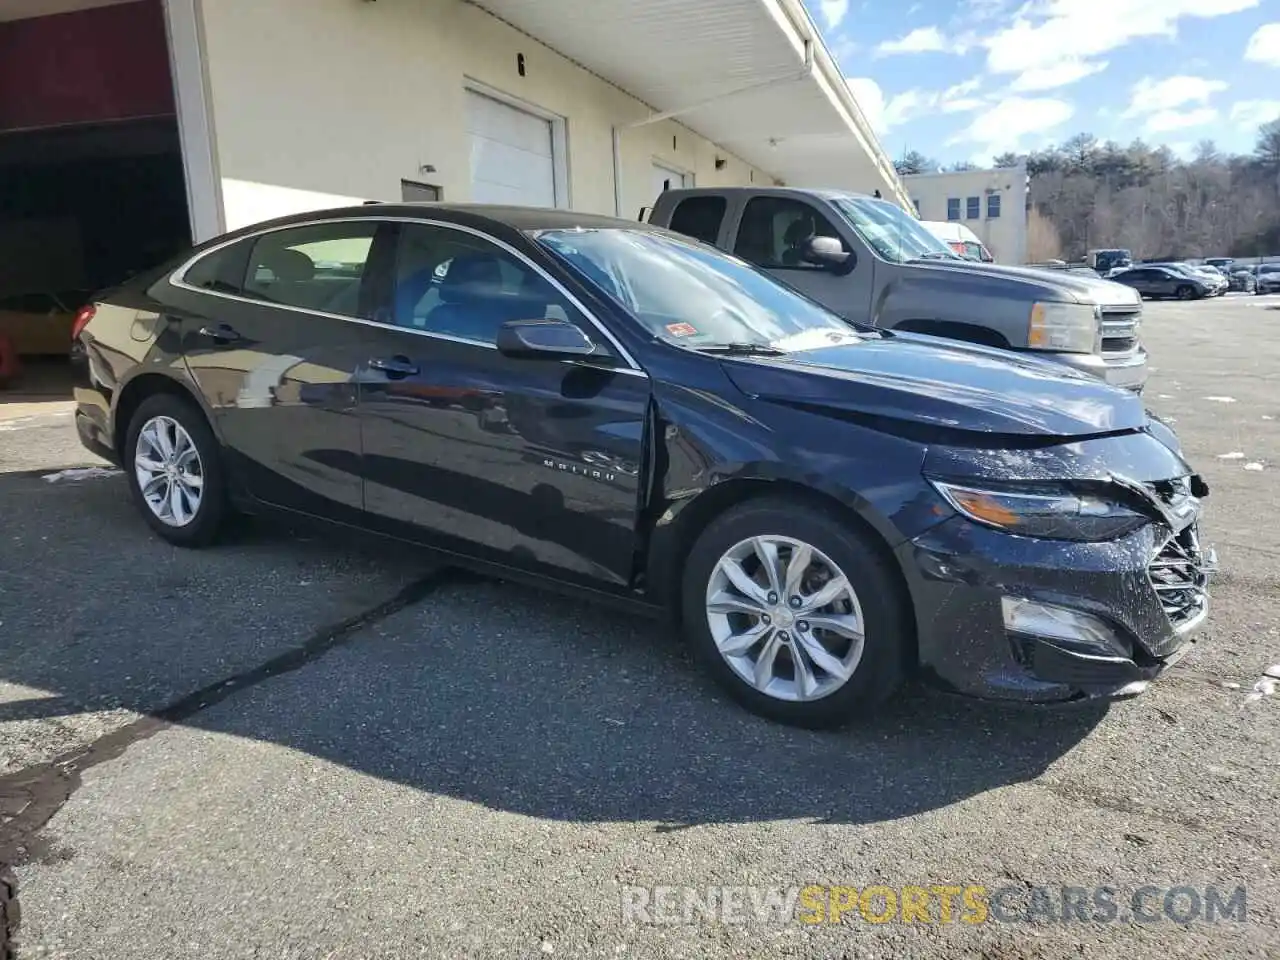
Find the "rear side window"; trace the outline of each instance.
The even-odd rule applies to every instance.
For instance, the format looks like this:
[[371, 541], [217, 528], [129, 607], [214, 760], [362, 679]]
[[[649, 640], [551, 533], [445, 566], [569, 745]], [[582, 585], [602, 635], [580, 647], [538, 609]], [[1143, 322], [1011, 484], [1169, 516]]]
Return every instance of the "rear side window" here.
[[263, 234], [254, 241], [244, 284], [244, 295], [277, 304], [352, 317], [363, 317], [360, 293], [378, 223], [373, 221], [354, 221], [310, 225]]
[[241, 294], [249, 254], [253, 241], [241, 241], [214, 251], [197, 260], [185, 273], [183, 281], [189, 285], [214, 292]]
[[714, 196], [694, 196], [680, 201], [673, 212], [670, 221], [670, 229], [711, 245], [716, 243], [727, 207], [726, 198]]

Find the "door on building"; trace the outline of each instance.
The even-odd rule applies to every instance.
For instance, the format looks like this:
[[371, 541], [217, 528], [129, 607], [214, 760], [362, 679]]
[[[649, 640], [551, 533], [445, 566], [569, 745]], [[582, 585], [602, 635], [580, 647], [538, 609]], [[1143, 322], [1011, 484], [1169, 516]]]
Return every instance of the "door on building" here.
[[655, 162], [652, 166], [653, 176], [653, 196], [654, 200], [666, 190], [671, 189], [678, 189], [693, 186], [693, 176]]
[[603, 576], [621, 584], [628, 581], [634, 556], [640, 472], [649, 389], [648, 377], [555, 361], [507, 358], [496, 350], [497, 329], [507, 320], [552, 317], [575, 322], [595, 340], [600, 338], [590, 320], [529, 264], [486, 239], [443, 225], [403, 224], [395, 264], [395, 290], [389, 325], [367, 329], [366, 360], [357, 372], [368, 522], [393, 535], [463, 552], [479, 550], [488, 559], [571, 579]]
[[471, 152], [471, 198], [474, 202], [553, 207], [557, 206], [556, 163], [552, 121], [475, 91], [467, 91], [468, 128]]

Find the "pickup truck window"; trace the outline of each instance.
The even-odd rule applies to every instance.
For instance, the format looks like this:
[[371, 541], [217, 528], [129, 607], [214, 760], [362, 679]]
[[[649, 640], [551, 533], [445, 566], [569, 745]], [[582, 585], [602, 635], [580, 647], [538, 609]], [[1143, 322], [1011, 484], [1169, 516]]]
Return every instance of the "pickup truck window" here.
[[720, 196], [693, 196], [680, 201], [675, 208], [670, 218], [669, 228], [675, 231], [694, 238], [710, 245], [715, 245], [718, 239], [722, 222], [727, 209], [727, 200]]
[[672, 235], [618, 228], [542, 231], [535, 239], [639, 321], [650, 334], [668, 342], [695, 349], [729, 345], [794, 350], [864, 339], [852, 324], [731, 256]]
[[784, 197], [763, 196], [750, 199], [745, 207], [739, 227], [734, 252], [739, 256], [758, 266], [771, 269], [822, 270], [821, 266], [804, 262], [802, 251], [803, 242], [815, 236], [839, 238], [839, 232], [824, 216], [808, 203]]
[[948, 245], [894, 203], [864, 197], [835, 197], [832, 202], [845, 216], [859, 236], [883, 258], [896, 263], [903, 263], [918, 259], [963, 259], [953, 252]]

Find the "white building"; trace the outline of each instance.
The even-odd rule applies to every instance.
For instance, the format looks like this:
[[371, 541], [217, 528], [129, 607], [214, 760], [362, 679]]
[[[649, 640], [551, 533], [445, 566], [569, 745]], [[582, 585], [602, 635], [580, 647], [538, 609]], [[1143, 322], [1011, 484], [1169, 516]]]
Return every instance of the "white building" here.
[[74, 223], [77, 235], [59, 246], [84, 256], [88, 286], [114, 281], [110, 271], [145, 268], [175, 248], [276, 215], [362, 201], [441, 198], [549, 205], [634, 218], [666, 185], [791, 184], [878, 191], [908, 208], [910, 199], [799, 0], [0, 0], [0, 76], [22, 77], [22, 86], [0, 84], [0, 194], [21, 181], [25, 222]]
[[1027, 223], [1028, 181], [1025, 166], [947, 173], [910, 175], [900, 178], [922, 220], [961, 222], [977, 235], [999, 263], [1022, 264], [1027, 262]]

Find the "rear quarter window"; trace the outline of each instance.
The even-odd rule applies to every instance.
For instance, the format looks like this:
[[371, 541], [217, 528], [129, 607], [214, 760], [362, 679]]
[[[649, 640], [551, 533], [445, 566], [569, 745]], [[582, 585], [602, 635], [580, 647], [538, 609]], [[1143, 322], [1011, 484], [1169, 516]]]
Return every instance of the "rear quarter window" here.
[[241, 294], [252, 241], [246, 240], [216, 250], [204, 256], [191, 265], [184, 274], [183, 283], [205, 290], [233, 294]]

